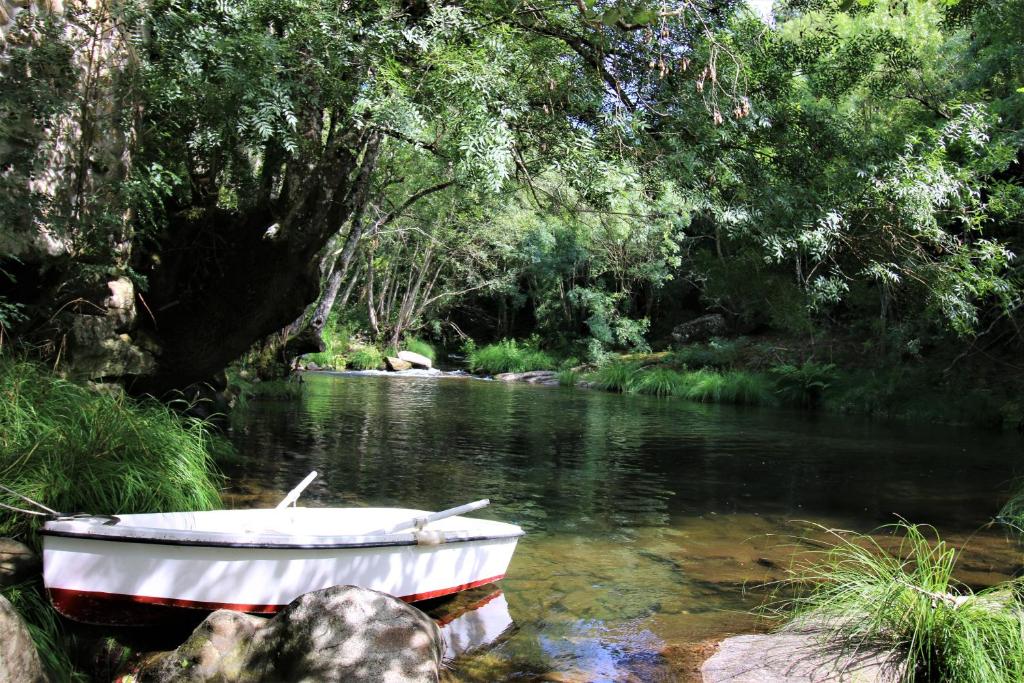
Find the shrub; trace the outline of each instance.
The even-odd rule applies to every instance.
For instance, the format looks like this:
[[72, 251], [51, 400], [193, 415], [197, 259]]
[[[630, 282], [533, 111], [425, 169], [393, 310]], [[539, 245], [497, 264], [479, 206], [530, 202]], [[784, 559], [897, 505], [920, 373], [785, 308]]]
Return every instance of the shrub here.
[[789, 622], [790, 628], [822, 628], [829, 642], [850, 651], [867, 644], [888, 646], [907, 656], [907, 680], [979, 683], [1019, 681], [1024, 677], [1024, 616], [1015, 595], [1021, 587], [1019, 580], [977, 593], [952, 578], [958, 552], [927, 532], [927, 528], [902, 522], [891, 527], [901, 538], [895, 553], [888, 552], [871, 537], [836, 531], [830, 532], [836, 540], [823, 551], [812, 553], [796, 567], [795, 576], [787, 585], [798, 590], [797, 596], [779, 604], [794, 613]]
[[380, 350], [372, 346], [363, 346], [351, 353], [348, 363], [349, 367], [359, 370], [372, 370], [380, 368], [383, 363], [383, 356]]
[[495, 375], [510, 372], [525, 372], [537, 370], [550, 370], [557, 367], [557, 362], [551, 355], [527, 344], [521, 345], [514, 340], [504, 340], [499, 342], [470, 350], [467, 357], [467, 364], [471, 372]]
[[632, 363], [612, 362], [601, 367], [588, 378], [595, 387], [609, 391], [622, 392], [627, 392], [632, 390], [637, 379], [639, 371], [638, 366]]
[[824, 393], [836, 379], [836, 367], [832, 364], [821, 364], [813, 362], [807, 362], [800, 366], [787, 364], [776, 367], [771, 370], [776, 379], [778, 386], [777, 392], [784, 402], [805, 407], [816, 407], [821, 403]]

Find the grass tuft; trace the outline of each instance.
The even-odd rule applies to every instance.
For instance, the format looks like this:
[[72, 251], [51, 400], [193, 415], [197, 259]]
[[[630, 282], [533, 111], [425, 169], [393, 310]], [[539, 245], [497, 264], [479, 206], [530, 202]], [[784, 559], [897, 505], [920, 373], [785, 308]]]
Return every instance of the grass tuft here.
[[547, 353], [527, 344], [522, 344], [510, 339], [477, 348], [471, 348], [467, 356], [467, 364], [471, 372], [488, 374], [493, 375], [511, 372], [526, 372], [538, 370], [552, 370], [558, 365], [554, 357]]
[[1024, 585], [1018, 580], [977, 593], [952, 578], [958, 552], [940, 539], [930, 528], [901, 522], [890, 527], [900, 540], [894, 552], [887, 552], [873, 537], [829, 530], [834, 540], [825, 550], [811, 554], [795, 570], [795, 577], [785, 585], [797, 589], [797, 596], [776, 605], [793, 612], [788, 628], [821, 630], [828, 642], [850, 652], [867, 645], [891, 648], [907, 657], [906, 680], [987, 683], [1024, 680], [1024, 617], [1017, 596]]
[[664, 397], [685, 395], [686, 389], [685, 374], [666, 368], [655, 368], [639, 372], [636, 376], [632, 388], [637, 393], [654, 395]]
[[364, 346], [357, 349], [351, 353], [348, 363], [349, 367], [358, 370], [372, 370], [379, 369], [383, 364], [383, 356], [380, 350], [372, 346]]
[[[214, 452], [225, 447], [223, 439], [214, 435], [206, 422], [193, 418], [181, 418], [163, 404], [100, 393], [55, 377], [40, 366], [0, 354], [0, 479], [6, 486], [62, 512], [120, 513], [211, 509], [221, 505], [217, 487], [220, 477], [214, 464]], [[35, 532], [39, 520], [0, 509], [0, 535], [18, 536], [37, 546]], [[20, 507], [24, 504], [8, 494], [0, 494], [0, 502]]]
[[623, 362], [612, 362], [601, 367], [591, 375], [589, 379], [593, 386], [603, 390], [623, 393], [632, 391], [639, 375], [639, 368], [636, 364]]

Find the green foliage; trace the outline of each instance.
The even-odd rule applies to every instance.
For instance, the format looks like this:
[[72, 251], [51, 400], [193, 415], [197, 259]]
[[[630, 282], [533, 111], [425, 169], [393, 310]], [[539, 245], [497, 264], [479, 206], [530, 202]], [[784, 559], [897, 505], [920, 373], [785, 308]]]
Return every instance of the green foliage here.
[[566, 368], [559, 371], [557, 375], [559, 385], [565, 387], [575, 387], [581, 374], [572, 368]]
[[512, 372], [518, 373], [539, 370], [550, 370], [557, 367], [557, 361], [549, 354], [540, 350], [530, 343], [521, 343], [510, 338], [496, 343], [473, 349], [467, 356], [467, 365], [471, 372], [493, 375]]
[[825, 392], [831, 385], [837, 376], [836, 367], [832, 364], [821, 364], [809, 361], [799, 366], [786, 364], [774, 368], [770, 371], [775, 377], [778, 387], [777, 392], [784, 402], [794, 405], [812, 408], [821, 404]]
[[687, 386], [684, 375], [668, 368], [658, 368], [640, 371], [631, 387], [636, 393], [653, 395], [665, 397], [670, 396], [685, 396]]
[[[101, 394], [55, 377], [39, 366], [0, 353], [0, 478], [6, 485], [61, 512], [90, 512], [102, 514], [212, 509], [220, 505], [213, 453], [225, 446], [204, 421], [180, 417], [153, 400], [137, 402], [124, 397]], [[37, 519], [3, 510], [0, 514], [0, 534], [22, 536], [34, 543]], [[21, 502], [7, 494], [0, 494], [0, 502], [21, 507]]]
[[437, 353], [435, 349], [432, 345], [425, 341], [416, 337], [410, 336], [405, 338], [403, 345], [404, 350], [419, 354], [433, 361], [437, 360]]
[[373, 370], [380, 369], [384, 361], [383, 355], [379, 349], [373, 346], [362, 346], [354, 350], [350, 355], [348, 361], [349, 367], [358, 370]]
[[797, 596], [776, 606], [795, 611], [790, 627], [826, 629], [828, 643], [851, 652], [865, 645], [890, 647], [908, 659], [908, 681], [951, 681], [977, 683], [1020, 681], [1024, 674], [1024, 616], [1017, 598], [1020, 582], [1011, 582], [977, 593], [952, 578], [958, 552], [930, 533], [928, 528], [901, 522], [891, 528], [899, 538], [898, 547], [890, 553], [871, 537], [832, 530], [833, 541], [826, 550], [811, 554], [797, 567], [794, 577], [787, 585], [800, 591]]
[[597, 371], [590, 375], [588, 379], [593, 386], [603, 390], [623, 393], [632, 391], [638, 379], [640, 371], [639, 366], [633, 363], [614, 361], [600, 367]]
[[24, 620], [44, 666], [57, 680], [72, 683], [84, 683], [92, 679], [83, 672], [76, 670], [67, 652], [67, 637], [56, 612], [50, 604], [41, 582], [33, 580], [0, 588], [0, 594], [9, 601], [14, 609]]
[[673, 352], [670, 360], [673, 364], [695, 369], [704, 368], [723, 369], [732, 367], [739, 361], [741, 350], [740, 342], [733, 340], [719, 340], [715, 339], [705, 344], [694, 344], [686, 346]]

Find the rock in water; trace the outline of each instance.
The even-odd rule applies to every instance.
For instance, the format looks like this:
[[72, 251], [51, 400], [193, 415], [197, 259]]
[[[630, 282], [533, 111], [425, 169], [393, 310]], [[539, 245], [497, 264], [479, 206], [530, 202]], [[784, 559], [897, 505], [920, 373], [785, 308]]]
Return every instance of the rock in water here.
[[558, 372], [542, 370], [517, 373], [502, 373], [495, 376], [494, 379], [505, 382], [522, 382], [547, 386], [559, 386]]
[[411, 363], [394, 357], [385, 357], [385, 365], [389, 371], [402, 371], [411, 369], [413, 367]]
[[44, 670], [38, 653], [25, 624], [6, 598], [0, 595], [0, 683], [46, 683], [49, 679]]
[[436, 624], [421, 611], [387, 594], [351, 586], [337, 586], [301, 596], [290, 604], [268, 624], [269, 640], [257, 655], [273, 660], [280, 680], [428, 682], [438, 680], [443, 649], [442, 635]]
[[224, 610], [211, 614], [178, 649], [150, 660], [139, 673], [140, 680], [177, 683], [220, 682], [276, 683], [280, 681], [428, 683], [439, 681], [443, 645], [440, 630], [425, 614], [390, 595], [352, 586], [338, 586], [300, 596], [271, 620]]
[[823, 644], [822, 633], [781, 633], [765, 635], [746, 635], [727, 638], [721, 643], [717, 652], [700, 668], [704, 683], [790, 683], [810, 681], [817, 683], [897, 683], [903, 679], [904, 660], [889, 650], [865, 648], [845, 651]]
[[725, 334], [727, 330], [726, 318], [719, 314], [708, 314], [676, 326], [671, 333], [674, 340], [681, 343], [690, 343], [707, 341], [713, 337]]
[[0, 587], [13, 585], [41, 572], [41, 564], [37, 555], [27, 546], [13, 539], [7, 538], [0, 538]]
[[432, 361], [428, 358], [422, 355], [408, 351], [400, 351], [398, 354], [398, 358], [409, 363], [413, 366], [425, 369], [432, 369]]

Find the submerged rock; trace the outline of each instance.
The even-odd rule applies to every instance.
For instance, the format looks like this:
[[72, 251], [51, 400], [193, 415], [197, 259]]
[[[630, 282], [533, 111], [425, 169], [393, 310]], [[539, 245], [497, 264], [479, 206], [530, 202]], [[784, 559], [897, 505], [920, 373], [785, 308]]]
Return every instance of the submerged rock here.
[[0, 595], [0, 683], [45, 683], [49, 680], [26, 625], [7, 599]]
[[390, 371], [405, 371], [410, 369], [414, 366], [409, 362], [393, 357], [386, 357], [385, 362], [386, 368]]
[[737, 636], [722, 640], [717, 652], [700, 668], [704, 683], [790, 683], [810, 681], [817, 683], [899, 683], [906, 663], [899, 655], [891, 651], [866, 647], [846, 650], [823, 643], [822, 634], [816, 632]]
[[204, 682], [349, 681], [385, 681], [397, 683], [439, 681], [442, 651], [442, 635], [432, 620], [416, 608], [384, 593], [352, 586], [337, 586], [301, 596], [270, 620], [223, 609], [210, 615], [179, 648], [149, 661], [139, 673], [139, 680], [182, 683]]
[[0, 538], [0, 587], [12, 585], [25, 580], [41, 572], [41, 563], [39, 557], [26, 545], [10, 538]]
[[520, 373], [504, 373], [496, 375], [494, 379], [505, 382], [522, 382], [547, 386], [555, 386], [559, 385], [558, 372], [542, 370], [540, 371], [532, 371]]

